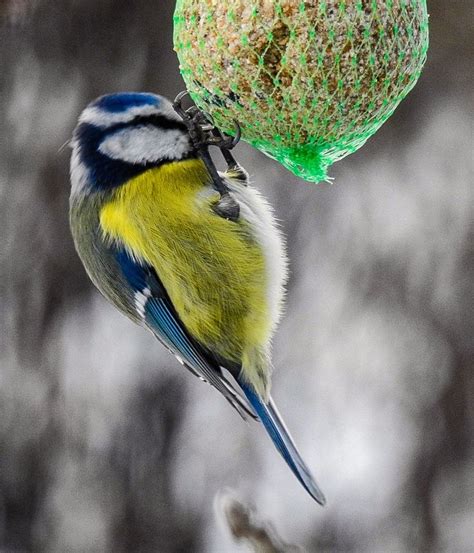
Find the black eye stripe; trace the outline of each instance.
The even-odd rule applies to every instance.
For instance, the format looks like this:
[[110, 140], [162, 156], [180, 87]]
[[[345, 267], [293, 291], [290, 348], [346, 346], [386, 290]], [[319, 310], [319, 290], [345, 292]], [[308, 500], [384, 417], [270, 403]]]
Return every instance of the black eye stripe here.
[[157, 114], [141, 116], [140, 115], [125, 123], [120, 123], [107, 128], [107, 134], [125, 128], [135, 127], [148, 125], [152, 125], [160, 129], [167, 130], [178, 130], [187, 133], [187, 127], [183, 122], [171, 119]]

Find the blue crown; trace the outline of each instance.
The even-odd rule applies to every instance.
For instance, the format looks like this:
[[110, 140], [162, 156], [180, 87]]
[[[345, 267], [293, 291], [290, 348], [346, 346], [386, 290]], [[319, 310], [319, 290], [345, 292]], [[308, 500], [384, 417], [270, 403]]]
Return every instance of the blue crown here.
[[128, 92], [126, 93], [120, 93], [103, 96], [96, 101], [94, 105], [105, 111], [115, 113], [124, 112], [133, 107], [138, 107], [148, 105], [160, 106], [160, 99], [158, 96], [148, 93], [140, 93]]

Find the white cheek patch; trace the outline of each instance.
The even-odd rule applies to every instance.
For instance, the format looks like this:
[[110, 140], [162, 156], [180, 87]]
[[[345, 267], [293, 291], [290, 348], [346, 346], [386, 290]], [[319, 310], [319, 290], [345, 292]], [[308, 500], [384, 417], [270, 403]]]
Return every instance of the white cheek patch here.
[[153, 125], [147, 125], [145, 126], [132, 127], [123, 129], [107, 137], [99, 146], [99, 151], [111, 158], [135, 164], [142, 164], [148, 162], [156, 162], [163, 159], [169, 160], [180, 159], [190, 150], [190, 144], [188, 135], [180, 129], [160, 129]]

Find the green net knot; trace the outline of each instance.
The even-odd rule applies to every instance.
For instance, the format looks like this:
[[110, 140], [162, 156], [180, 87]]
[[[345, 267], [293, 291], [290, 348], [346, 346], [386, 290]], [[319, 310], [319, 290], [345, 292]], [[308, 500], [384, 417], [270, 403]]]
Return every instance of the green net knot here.
[[328, 167], [332, 164], [332, 159], [325, 154], [326, 148], [320, 146], [310, 145], [298, 145], [292, 148], [285, 148], [275, 149], [270, 145], [262, 143], [254, 143], [252, 144], [268, 156], [278, 161], [286, 168], [296, 175], [310, 182], [315, 182], [330, 181], [327, 171]]

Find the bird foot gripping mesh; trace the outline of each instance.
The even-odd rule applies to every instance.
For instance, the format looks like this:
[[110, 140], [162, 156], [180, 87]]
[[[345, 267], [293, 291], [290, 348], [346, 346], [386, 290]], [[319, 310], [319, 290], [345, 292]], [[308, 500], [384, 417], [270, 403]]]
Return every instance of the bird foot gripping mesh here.
[[294, 173], [310, 181], [327, 180], [327, 169], [331, 164], [359, 148], [388, 118], [417, 81], [424, 63], [428, 46], [428, 18], [425, 0], [176, 0], [174, 42], [182, 74], [191, 95], [198, 107], [212, 115], [217, 126], [232, 135], [235, 119], [240, 123], [243, 139], [279, 161]]

